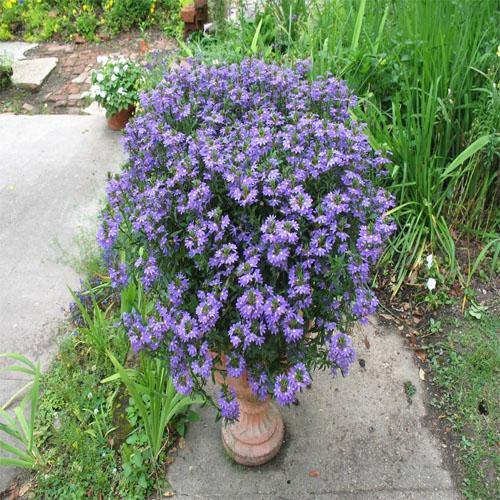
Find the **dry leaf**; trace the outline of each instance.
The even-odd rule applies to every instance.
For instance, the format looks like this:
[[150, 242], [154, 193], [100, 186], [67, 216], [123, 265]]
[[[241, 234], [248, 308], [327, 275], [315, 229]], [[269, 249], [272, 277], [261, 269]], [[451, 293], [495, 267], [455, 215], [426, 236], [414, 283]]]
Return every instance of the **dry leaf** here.
[[364, 344], [366, 348], [366, 349], [370, 349], [370, 343], [366, 335], [364, 339]]
[[180, 449], [184, 449], [186, 445], [185, 439], [182, 437], [179, 439], [178, 446]]
[[422, 363], [426, 361], [427, 359], [426, 353], [424, 350], [420, 349], [415, 349], [415, 353], [418, 358]]
[[379, 316], [387, 320], [392, 321], [393, 319], [393, 317], [387, 314], [383, 313], [379, 313]]
[[30, 482], [28, 482], [19, 487], [18, 494], [21, 497], [25, 495], [31, 488], [32, 487], [32, 483]]
[[164, 492], [163, 496], [166, 497], [171, 497], [175, 496], [175, 493], [171, 491], [166, 491], [168, 492]]
[[312, 477], [316, 478], [320, 476], [320, 472], [317, 470], [310, 470], [308, 474], [310, 476], [308, 477]]
[[415, 332], [410, 332], [412, 333], [407, 334], [407, 336], [409, 339], [410, 346], [416, 350], [417, 344]]
[[424, 370], [420, 368], [419, 371], [419, 376], [422, 381], [426, 380], [425, 379], [425, 372]]

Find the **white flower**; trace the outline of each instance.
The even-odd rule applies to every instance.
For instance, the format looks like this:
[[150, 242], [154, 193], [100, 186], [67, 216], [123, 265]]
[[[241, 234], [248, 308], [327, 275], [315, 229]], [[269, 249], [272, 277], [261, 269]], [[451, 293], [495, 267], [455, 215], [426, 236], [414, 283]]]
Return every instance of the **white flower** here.
[[93, 97], [100, 94], [101, 90], [100, 86], [98, 85], [92, 85], [90, 89], [90, 95]]
[[97, 57], [97, 61], [98, 63], [103, 65], [107, 63], [108, 61], [108, 56], [102, 55], [104, 56], [99, 56]]
[[430, 254], [426, 257], [427, 267], [429, 270], [432, 267], [433, 263], [433, 256], [434, 255]]
[[116, 81], [117, 78], [115, 74], [112, 74], [111, 76], [111, 80], [112, 82]]
[[117, 74], [121, 71], [120, 70], [119, 66], [114, 66], [113, 70], [115, 74]]
[[104, 79], [104, 75], [102, 73], [98, 73], [96, 77], [96, 78], [98, 82], [102, 82]]
[[123, 66], [123, 70], [126, 71], [128, 68], [128, 64], [126, 64]]
[[99, 94], [101, 96], [99, 97], [105, 98], [107, 94], [106, 91], [102, 90], [101, 90]]
[[436, 287], [436, 280], [433, 278], [429, 278], [427, 281], [427, 288], [430, 290], [428, 291], [433, 291]]

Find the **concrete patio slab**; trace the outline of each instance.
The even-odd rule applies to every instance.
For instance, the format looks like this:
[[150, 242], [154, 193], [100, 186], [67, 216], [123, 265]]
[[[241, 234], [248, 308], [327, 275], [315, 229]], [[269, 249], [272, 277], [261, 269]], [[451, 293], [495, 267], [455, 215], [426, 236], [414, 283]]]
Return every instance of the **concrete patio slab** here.
[[[459, 498], [447, 470], [442, 466], [441, 445], [423, 424], [425, 410], [417, 367], [398, 332], [380, 328], [374, 320], [357, 333], [358, 357], [364, 360], [364, 369], [358, 363], [347, 378], [334, 379], [327, 373], [317, 373], [312, 388], [301, 396], [299, 406], [283, 409], [286, 428], [285, 443], [279, 455], [268, 464], [253, 469], [237, 465], [224, 453], [220, 439], [220, 424], [215, 423], [213, 408], [201, 409], [202, 420], [190, 425], [186, 438], [186, 447], [180, 452], [166, 474], [178, 499], [243, 500], [311, 499], [334, 500], [359, 499], [384, 499], [446, 500]], [[411, 405], [408, 401], [404, 389], [405, 381], [411, 381], [418, 389]]]
[[13, 68], [12, 83], [16, 86], [34, 91], [38, 90], [46, 79], [57, 65], [58, 59], [54, 57], [50, 57], [46, 58], [30, 59], [16, 61], [14, 62], [12, 68]]
[[0, 54], [6, 54], [13, 62], [22, 60], [26, 58], [25, 55], [26, 52], [38, 46], [38, 43], [31, 43], [16, 41], [12, 42], [0, 42]]
[[[116, 170], [124, 159], [118, 133], [110, 132], [103, 117], [71, 115], [25, 116], [0, 115], [0, 283], [0, 352], [19, 352], [33, 360], [39, 360], [43, 367], [47, 366], [56, 347], [53, 337], [71, 299], [67, 286], [79, 287], [79, 275], [61, 260], [61, 248], [77, 256], [75, 238], [84, 233], [91, 238], [96, 224], [96, 215], [103, 200], [106, 172]], [[0, 406], [24, 383], [15, 374], [0, 371]], [[0, 467], [0, 492], [7, 487], [9, 480], [17, 471]], [[7, 364], [6, 359], [0, 359], [0, 368]]]

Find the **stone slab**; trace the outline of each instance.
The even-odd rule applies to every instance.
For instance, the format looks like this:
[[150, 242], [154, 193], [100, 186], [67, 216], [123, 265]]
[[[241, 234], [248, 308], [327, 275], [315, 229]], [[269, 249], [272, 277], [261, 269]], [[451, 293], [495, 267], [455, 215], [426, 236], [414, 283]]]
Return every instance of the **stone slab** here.
[[25, 60], [15, 61], [13, 65], [13, 72], [12, 81], [15, 86], [35, 91], [39, 89], [45, 80], [57, 65], [58, 59], [54, 57], [46, 57], [48, 58], [29, 59]]
[[85, 114], [97, 116], [101, 116], [105, 117], [106, 113], [105, 109], [98, 104], [97, 102], [93, 101], [90, 105], [82, 110]]
[[[98, 116], [56, 115], [22, 115], [0, 114], [0, 284], [0, 352], [19, 352], [46, 368], [57, 346], [57, 328], [71, 299], [67, 286], [74, 288], [79, 287], [79, 276], [67, 263], [67, 254], [78, 258], [78, 249], [81, 244], [91, 245], [95, 240], [96, 215], [104, 200], [104, 188], [108, 171], [116, 171], [125, 158], [119, 143], [120, 135], [108, 129], [105, 118]], [[0, 406], [23, 385], [22, 375], [0, 371]], [[17, 470], [0, 467], [0, 496]], [[8, 363], [5, 359], [0, 359], [0, 369]]]
[[30, 50], [38, 46], [38, 43], [31, 43], [16, 41], [12, 42], [0, 42], [0, 54], [6, 54], [13, 61], [19, 61], [25, 59], [25, 53]]
[[[185, 445], [167, 471], [167, 478], [179, 499], [236, 500], [319, 499], [323, 500], [380, 499], [450, 500], [459, 498], [449, 473], [442, 465], [441, 446], [423, 423], [425, 412], [422, 384], [412, 357], [397, 331], [382, 329], [374, 319], [357, 334], [358, 357], [365, 361], [365, 369], [357, 363], [348, 377], [333, 379], [328, 372], [317, 373], [312, 388], [301, 395], [299, 406], [282, 409], [286, 427], [285, 442], [278, 456], [268, 464], [253, 469], [237, 465], [224, 453], [220, 437], [220, 423], [215, 423], [215, 411], [209, 407], [200, 410], [202, 418], [188, 428]], [[404, 390], [405, 381], [410, 381], [418, 388], [412, 404], [408, 403]], [[364, 342], [365, 336], [371, 347], [367, 349]]]

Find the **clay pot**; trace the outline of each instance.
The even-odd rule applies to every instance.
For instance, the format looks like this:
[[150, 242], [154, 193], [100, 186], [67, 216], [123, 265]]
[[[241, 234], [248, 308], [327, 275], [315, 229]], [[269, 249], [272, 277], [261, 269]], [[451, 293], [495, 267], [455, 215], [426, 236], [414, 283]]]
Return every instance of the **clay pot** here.
[[123, 129], [135, 111], [135, 106], [131, 105], [127, 109], [123, 109], [112, 115], [107, 120], [109, 128], [115, 131], [118, 131]]
[[220, 384], [224, 383], [235, 389], [240, 409], [240, 416], [238, 421], [222, 424], [222, 439], [224, 447], [229, 454], [237, 463], [247, 466], [257, 466], [267, 462], [277, 455], [282, 445], [284, 436], [284, 423], [276, 403], [272, 402], [269, 396], [263, 401], [254, 395], [249, 385], [246, 371], [241, 377], [235, 378], [226, 376], [225, 379], [218, 370], [215, 374], [215, 381]]
[[186, 23], [193, 23], [195, 22], [196, 14], [196, 9], [194, 5], [190, 5], [182, 8], [180, 13], [181, 15], [181, 19]]

